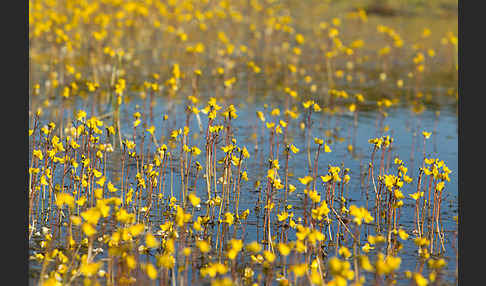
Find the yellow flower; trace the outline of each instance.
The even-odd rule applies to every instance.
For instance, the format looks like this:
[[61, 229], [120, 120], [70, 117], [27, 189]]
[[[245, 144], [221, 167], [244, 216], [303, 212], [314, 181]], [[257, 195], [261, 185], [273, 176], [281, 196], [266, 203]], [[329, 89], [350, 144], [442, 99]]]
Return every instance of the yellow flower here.
[[82, 274], [87, 277], [90, 277], [96, 274], [102, 265], [102, 262], [96, 262], [90, 263], [86, 262], [87, 258], [83, 258], [86, 256], [83, 256], [82, 260], [84, 260], [82, 264], [81, 265], [80, 269], [79, 269]]
[[64, 89], [62, 95], [64, 98], [69, 98], [70, 94], [70, 90], [69, 87], [65, 86], [67, 87], [64, 87]]
[[432, 133], [431, 132], [427, 132], [423, 131], [422, 134], [423, 135], [425, 139], [429, 139]]
[[311, 212], [312, 218], [319, 220], [323, 220], [323, 216], [327, 216], [330, 211], [330, 210], [328, 207], [326, 202], [324, 201], [322, 201], [321, 205], [317, 208], [316, 209], [312, 209]]
[[319, 145], [321, 145], [325, 142], [321, 139], [316, 137], [315, 139], [314, 137], [314, 142]]
[[80, 225], [82, 221], [80, 217], [78, 216], [71, 216], [70, 218], [72, 223], [75, 225]]
[[114, 187], [114, 185], [110, 182], [109, 181], [107, 186], [109, 191], [112, 192], [116, 192], [118, 189]]
[[149, 263], [146, 265], [146, 269], [145, 269], [148, 276], [151, 280], [155, 280], [157, 277], [157, 269], [152, 265], [154, 264]]
[[367, 243], [362, 247], [362, 250], [366, 253], [367, 253], [371, 250], [375, 248], [369, 245], [371, 244]]
[[76, 119], [80, 121], [81, 121], [86, 118], [87, 114], [84, 110], [80, 110], [77, 112]]
[[260, 111], [257, 111], [256, 113], [258, 118], [263, 122], [265, 122], [265, 118], [264, 114]]
[[101, 216], [101, 212], [98, 209], [98, 208], [93, 207], [81, 213], [82, 218], [87, 222], [90, 224], [95, 225], [96, 225]]
[[289, 185], [289, 193], [291, 193], [295, 191], [296, 189], [296, 187], [294, 185], [290, 184]]
[[254, 276], [254, 272], [250, 267], [246, 267], [244, 270], [244, 278], [249, 280]]
[[144, 225], [140, 223], [141, 224], [136, 224], [129, 227], [128, 229], [131, 235], [135, 237], [142, 233], [145, 228], [145, 226]]
[[176, 206], [176, 217], [175, 221], [177, 225], [177, 226], [181, 227], [186, 223], [190, 221], [192, 216], [190, 213], [185, 213], [182, 207]]
[[307, 228], [299, 224], [300, 225], [297, 225], [298, 232], [296, 234], [297, 239], [300, 241], [304, 240], [307, 237], [310, 232], [311, 231]]
[[304, 185], [306, 185], [310, 183], [313, 179], [311, 176], [306, 176], [302, 178], [298, 178], [299, 181]]
[[300, 45], [302, 45], [303, 44], [305, 40], [303, 35], [301, 34], [297, 34], [295, 38], [296, 42]]
[[366, 271], [371, 272], [375, 271], [374, 270], [374, 269], [370, 262], [368, 257], [364, 255], [363, 255], [359, 257], [360, 266]]
[[321, 198], [317, 191], [314, 191], [310, 190], [310, 191], [304, 190], [304, 194], [307, 191], [307, 193], [313, 202], [316, 203], [320, 202]]
[[331, 180], [332, 178], [332, 176], [328, 174], [324, 176], [320, 176], [323, 182], [325, 183]]
[[189, 199], [191, 203], [194, 207], [200, 207], [200, 203], [201, 199], [194, 194], [192, 193], [191, 192], [188, 196]]
[[86, 202], [87, 200], [87, 198], [83, 196], [84, 197], [80, 197], [76, 202], [77, 205], [82, 207]]
[[227, 223], [231, 226], [234, 222], [234, 217], [232, 213], [228, 212], [226, 213], [225, 214], [225, 220], [224, 218], [223, 222]]
[[275, 254], [269, 251], [265, 250], [263, 253], [263, 255], [268, 262], [273, 263], [276, 257]]
[[314, 102], [313, 100], [309, 100], [302, 103], [302, 104], [305, 109], [308, 109], [312, 104], [313, 106]]
[[41, 150], [33, 150], [33, 155], [41, 160], [43, 159], [43, 155]]
[[121, 209], [116, 213], [116, 217], [117, 221], [124, 223], [128, 223], [134, 221], [135, 217], [135, 214], [129, 214], [125, 209]]
[[61, 193], [56, 195], [56, 205], [60, 208], [62, 208], [64, 204], [66, 204], [71, 208], [75, 207], [74, 206], [74, 197], [69, 194], [65, 193]]
[[229, 259], [234, 260], [243, 247], [243, 243], [242, 240], [236, 239], [231, 239], [230, 242], [229, 241], [231, 247], [228, 252], [227, 255]]
[[343, 246], [339, 249], [338, 254], [339, 252], [339, 256], [340, 255], [347, 259], [348, 258], [351, 256], [351, 253], [348, 248], [347, 248]]
[[407, 240], [407, 239], [409, 236], [403, 229], [399, 229], [398, 232], [399, 237], [403, 240]]
[[226, 153], [228, 153], [232, 151], [235, 147], [236, 146], [229, 144], [231, 145], [223, 146], [222, 145], [221, 150]]
[[414, 243], [418, 246], [420, 247], [429, 245], [430, 241], [426, 238], [422, 237], [423, 238], [418, 237], [414, 239]]
[[192, 251], [190, 247], [185, 247], [183, 250], [183, 254], [184, 256], [188, 256], [190, 255]]
[[146, 130], [152, 135], [154, 135], [155, 128], [156, 127], [152, 125], [151, 127]]
[[246, 210], [242, 212], [239, 218], [242, 220], [246, 220], [250, 212], [250, 211], [251, 210], [247, 209]]
[[296, 277], [301, 277], [305, 275], [307, 270], [307, 264], [303, 263], [302, 264], [298, 264], [294, 265], [291, 266], [290, 269], [292, 271]]
[[96, 230], [91, 224], [87, 223], [83, 223], [82, 228], [83, 232], [89, 237], [93, 236], [96, 232]]
[[417, 286], [424, 286], [428, 285], [428, 280], [425, 278], [419, 273], [414, 273], [413, 278], [413, 279]]
[[330, 147], [326, 144], [324, 146], [324, 151], [327, 153], [331, 152], [331, 151]]
[[243, 147], [242, 152], [243, 157], [246, 159], [250, 157], [250, 155], [246, 147]]
[[246, 245], [246, 249], [250, 252], [257, 253], [261, 251], [262, 249], [262, 247], [258, 242], [254, 241]]
[[201, 240], [196, 242], [196, 245], [202, 253], [206, 253], [210, 251], [211, 247], [209, 243], [208, 242], [204, 240]]
[[442, 191], [444, 187], [444, 183], [445, 185], [444, 181], [440, 181], [442, 182], [437, 183], [436, 188], [438, 191]]
[[289, 216], [288, 212], [284, 211], [280, 214], [277, 214], [278, 221], [280, 222], [286, 220]]
[[415, 192], [417, 193], [410, 194], [410, 197], [415, 200], [420, 199], [418, 198], [423, 197], [424, 193], [425, 192]]
[[369, 223], [375, 219], [370, 215], [370, 214], [366, 208], [362, 207], [359, 208], [354, 205], [351, 205], [349, 209], [350, 210], [350, 214], [355, 217], [354, 218], [353, 220], [357, 225], [361, 225], [361, 224], [364, 219], [365, 223]]
[[292, 64], [288, 64], [288, 69], [289, 69], [291, 73], [295, 73], [297, 72], [297, 68], [296, 66]]
[[370, 244], [374, 244], [381, 243], [385, 242], [385, 238], [383, 236], [379, 235], [375, 236], [371, 235], [368, 236], [368, 241]]
[[280, 110], [277, 108], [276, 108], [272, 110], [271, 113], [272, 116], [279, 116], [280, 114]]
[[198, 216], [197, 220], [193, 223], [193, 228], [197, 231], [201, 231], [203, 229], [201, 224], [202, 222], [202, 218]]
[[278, 246], [279, 252], [280, 250], [281, 255], [285, 256], [289, 255], [290, 251], [291, 251], [291, 247], [288, 246], [290, 245], [283, 243], [279, 243]]
[[151, 233], [147, 233], [145, 240], [145, 242], [148, 248], [157, 248], [159, 246], [159, 242], [157, 240]]
[[246, 181], [248, 181], [248, 175], [246, 171], [243, 171], [241, 175], [241, 178]]
[[298, 240], [295, 244], [295, 250], [299, 253], [303, 253], [307, 251], [307, 249], [305, 245], [302, 241]]
[[223, 264], [219, 263], [211, 263], [205, 267], [201, 268], [200, 272], [202, 277], [211, 276], [209, 277], [213, 278], [218, 274], [224, 275], [228, 270], [228, 267]]
[[182, 132], [180, 129], [178, 130], [172, 130], [171, 133], [170, 137], [174, 139], [176, 139]]
[[299, 152], [299, 149], [292, 144], [290, 145], [290, 149], [294, 154]]
[[376, 273], [379, 275], [387, 275], [397, 270], [399, 267], [401, 263], [401, 258], [399, 257], [387, 256], [386, 259], [382, 253], [378, 253], [378, 255], [376, 263]]
[[164, 254], [157, 257], [157, 265], [168, 269], [172, 269], [174, 267], [175, 263], [175, 258], [170, 254]]
[[434, 269], [438, 269], [442, 268], [446, 265], [446, 261], [442, 258], [440, 258], [436, 260], [432, 259], [430, 259], [427, 261], [429, 268]]

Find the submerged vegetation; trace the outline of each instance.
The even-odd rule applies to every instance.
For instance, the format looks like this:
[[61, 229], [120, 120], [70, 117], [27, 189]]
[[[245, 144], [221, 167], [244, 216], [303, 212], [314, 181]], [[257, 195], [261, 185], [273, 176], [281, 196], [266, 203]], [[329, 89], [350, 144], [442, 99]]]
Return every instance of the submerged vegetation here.
[[[457, 280], [457, 185], [454, 181], [457, 171], [437, 150], [438, 126], [443, 110], [455, 115], [457, 104], [457, 22], [455, 18], [432, 18], [430, 27], [420, 20], [385, 18], [368, 14], [369, 6], [335, 4], [331, 1], [219, 0], [29, 0], [29, 177], [27, 182], [29, 205], [29, 277], [34, 285], [241, 285], [451, 285]], [[395, 113], [406, 118], [395, 125], [389, 120]], [[405, 125], [408, 133], [397, 131]]]

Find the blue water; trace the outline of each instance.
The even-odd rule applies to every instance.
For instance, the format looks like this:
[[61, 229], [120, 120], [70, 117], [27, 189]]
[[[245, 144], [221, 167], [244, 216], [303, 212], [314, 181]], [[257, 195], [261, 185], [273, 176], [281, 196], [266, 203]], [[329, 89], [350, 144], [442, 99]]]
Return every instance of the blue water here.
[[[442, 226], [446, 233], [446, 252], [442, 255], [448, 260], [446, 280], [453, 281], [456, 266], [452, 232], [458, 230], [453, 218], [458, 213], [458, 186], [457, 181], [458, 159], [458, 125], [455, 107], [442, 108], [438, 116], [434, 110], [427, 110], [420, 114], [416, 114], [408, 107], [397, 107], [387, 111], [389, 115], [381, 123], [377, 111], [359, 112], [356, 134], [353, 140], [353, 116], [348, 113], [332, 116], [314, 113], [312, 117], [311, 146], [311, 158], [313, 159], [317, 148], [313, 141], [314, 136], [328, 140], [325, 136], [325, 130], [337, 130], [337, 136], [346, 139], [341, 142], [334, 140], [330, 145], [332, 153], [320, 153], [318, 164], [318, 175], [326, 175], [328, 165], [349, 167], [351, 179], [346, 189], [346, 198], [353, 204], [365, 206], [365, 192], [361, 184], [361, 174], [365, 172], [371, 157], [372, 147], [368, 142], [369, 139], [383, 135], [390, 135], [394, 140], [390, 165], [393, 171], [393, 159], [398, 156], [409, 169], [408, 174], [415, 180], [410, 184], [406, 184], [403, 188], [405, 206], [401, 210], [399, 226], [413, 236], [415, 204], [409, 195], [415, 192], [419, 169], [423, 156], [423, 140], [422, 131], [433, 132], [431, 138], [427, 140], [425, 152], [427, 158], [440, 158], [452, 171], [443, 194], [443, 202], [441, 212]], [[260, 194], [254, 187], [254, 182], [259, 179], [264, 193], [266, 186], [266, 174], [269, 149], [268, 132], [262, 137], [261, 129], [266, 127], [257, 118], [255, 114], [257, 110], [264, 111], [263, 103], [240, 103], [233, 101], [237, 107], [238, 118], [232, 122], [234, 137], [238, 139], [237, 146], [246, 146], [252, 155], [244, 164], [248, 173], [249, 181], [243, 184], [241, 189], [240, 210], [251, 209], [244, 241], [262, 240], [263, 210], [258, 214], [253, 211], [260, 196], [264, 199], [264, 194]], [[296, 206], [296, 214], [302, 214], [302, 192], [304, 188], [297, 178], [308, 175], [305, 135], [298, 126], [304, 114], [297, 119], [290, 122], [289, 129], [289, 141], [301, 150], [298, 154], [292, 154], [289, 163], [289, 172], [294, 174], [289, 179], [289, 183], [296, 186], [297, 190], [288, 196], [289, 204]], [[418, 255], [413, 240], [404, 241], [404, 253], [401, 253], [402, 261], [400, 270], [415, 270]], [[276, 122], [283, 118], [283, 104], [270, 105], [265, 113], [266, 120]], [[285, 155], [282, 136], [280, 140], [279, 157], [281, 169], [279, 173], [282, 179]], [[160, 104], [154, 114], [168, 114], [170, 110], [174, 111], [174, 106]], [[206, 200], [205, 184], [201, 178], [195, 194]], [[176, 128], [182, 128], [186, 117], [177, 110], [172, 115], [177, 116]], [[191, 145], [196, 145], [203, 150], [204, 136], [196, 140], [191, 140]], [[270, 116], [269, 111], [278, 107], [281, 111], [281, 116], [276, 118]], [[254, 133], [258, 134], [258, 153], [254, 152], [255, 140], [251, 138]], [[354, 156], [347, 151], [347, 146], [354, 140]], [[389, 125], [389, 132], [380, 132], [379, 124]], [[192, 118], [191, 130], [199, 130], [196, 119]], [[201, 114], [203, 130], [207, 123], [205, 115]], [[283, 200], [283, 192], [277, 192], [276, 199]], [[217, 158], [222, 158], [223, 152], [218, 149]], [[177, 190], [178, 178], [174, 178], [175, 190]], [[325, 192], [321, 186], [321, 197], [325, 198]], [[156, 130], [163, 128], [155, 122]], [[199, 107], [205, 106], [205, 102], [200, 102]], [[288, 239], [294, 240], [292, 233]], [[318, 178], [318, 191], [321, 184]], [[276, 222], [276, 214], [272, 219]], [[375, 203], [370, 201], [370, 207]]]
[[[409, 185], [405, 184], [402, 190], [405, 196], [399, 224], [413, 238], [412, 231], [414, 227], [414, 202], [408, 195], [415, 192], [419, 166], [423, 156], [423, 142], [422, 131], [434, 132], [432, 137], [426, 141], [426, 158], [440, 158], [452, 171], [444, 191], [441, 213], [442, 225], [446, 233], [446, 251], [443, 255], [448, 262], [446, 269], [448, 281], [453, 281], [456, 264], [451, 231], [457, 231], [457, 226], [453, 219], [458, 210], [458, 186], [457, 182], [458, 160], [458, 122], [455, 107], [445, 107], [440, 110], [440, 115], [429, 109], [420, 114], [414, 114], [408, 107], [397, 107], [387, 111], [389, 115], [381, 122], [377, 111], [359, 112], [358, 122], [355, 136], [353, 124], [354, 118], [349, 112], [332, 116], [316, 113], [312, 114], [311, 145], [311, 158], [314, 158], [316, 146], [313, 141], [314, 137], [324, 138], [332, 149], [331, 153], [321, 152], [318, 162], [318, 179], [317, 188], [323, 199], [325, 195], [319, 176], [327, 173], [328, 165], [349, 168], [351, 180], [345, 188], [345, 195], [348, 200], [347, 205], [366, 206], [365, 189], [361, 182], [363, 175], [366, 171], [373, 148], [367, 141], [371, 138], [389, 134], [394, 140], [390, 166], [393, 171], [393, 159], [398, 156], [409, 169], [408, 174], [415, 180]], [[264, 111], [263, 103], [240, 103], [233, 101], [237, 107], [238, 118], [231, 123], [238, 146], [246, 146], [252, 156], [244, 162], [243, 167], [248, 173], [249, 181], [242, 183], [239, 211], [249, 209], [250, 213], [246, 229], [239, 228], [237, 236], [247, 243], [255, 240], [262, 241], [263, 210], [255, 214], [255, 207], [260, 196], [264, 199], [264, 193], [260, 194], [254, 186], [256, 180], [260, 180], [263, 193], [266, 187], [267, 160], [269, 156], [268, 132], [262, 137], [262, 128], [266, 128], [255, 115], [256, 110]], [[289, 203], [295, 206], [296, 217], [302, 214], [302, 192], [304, 188], [297, 178], [308, 175], [305, 133], [299, 128], [299, 124], [304, 118], [304, 113], [296, 120], [292, 120], [289, 125], [289, 141], [301, 150], [298, 154], [292, 154], [289, 163], [289, 172], [294, 174], [289, 179], [289, 183], [296, 186], [297, 190], [288, 197]], [[156, 138], [169, 134], [171, 130], [185, 126], [184, 102], [176, 100], [168, 102], [158, 98], [154, 111], [154, 122]], [[144, 102], [137, 97], [129, 104], [123, 105], [122, 113], [122, 127], [124, 138], [132, 139], [133, 130], [131, 126], [133, 119], [132, 114], [136, 111], [142, 112]], [[405, 270], [415, 271], [417, 260], [416, 247], [411, 239], [404, 242], [404, 250], [401, 254], [402, 262], [400, 269], [401, 274]], [[109, 156], [108, 179], [116, 184], [120, 169], [119, 155], [113, 154]], [[283, 105], [275, 101], [265, 113], [266, 120], [276, 122], [283, 118]], [[195, 193], [204, 201], [207, 199], [205, 181], [200, 173]], [[280, 177], [283, 178], [285, 153], [281, 135], [279, 148]], [[199, 137], [190, 139], [188, 145], [195, 145], [204, 150], [204, 132]], [[176, 173], [173, 179], [175, 197], [179, 198], [180, 176]], [[190, 123], [191, 133], [199, 133], [198, 121], [193, 116]], [[282, 116], [273, 119], [268, 111], [279, 106]], [[156, 230], [160, 224], [160, 217], [154, 212], [151, 216], [153, 226]], [[336, 138], [344, 138], [342, 141], [326, 137], [326, 130], [332, 130]], [[171, 176], [167, 175], [165, 190], [166, 198], [170, 191], [169, 184]], [[207, 125], [207, 116], [201, 113], [201, 121], [204, 131]], [[351, 142], [355, 142], [353, 154], [347, 151], [347, 147]], [[380, 132], [380, 124], [389, 126], [389, 132]], [[276, 192], [276, 203], [283, 198], [283, 192]], [[258, 153], [255, 150], [254, 132], [258, 138]], [[223, 158], [223, 152], [218, 147], [217, 160]], [[197, 159], [204, 166], [204, 151]], [[169, 121], [162, 121], [162, 114], [169, 114]], [[174, 172], [178, 172], [178, 163], [174, 160]], [[205, 206], [200, 212], [196, 211], [195, 216], [204, 214]], [[131, 178], [132, 182], [136, 166], [132, 166]], [[290, 232], [289, 240], [295, 240], [295, 234]], [[206, 102], [202, 102], [198, 105], [200, 109], [205, 106]], [[369, 203], [371, 208], [375, 203], [372, 198]], [[369, 226], [364, 232], [372, 231], [373, 227]], [[178, 148], [174, 158], [178, 158]], [[275, 212], [272, 220], [276, 221]], [[363, 243], [366, 238], [361, 236]], [[135, 140], [139, 144], [140, 138]], [[222, 173], [218, 169], [218, 176]], [[334, 250], [329, 255], [333, 256]], [[156, 149], [152, 146], [152, 152]]]

